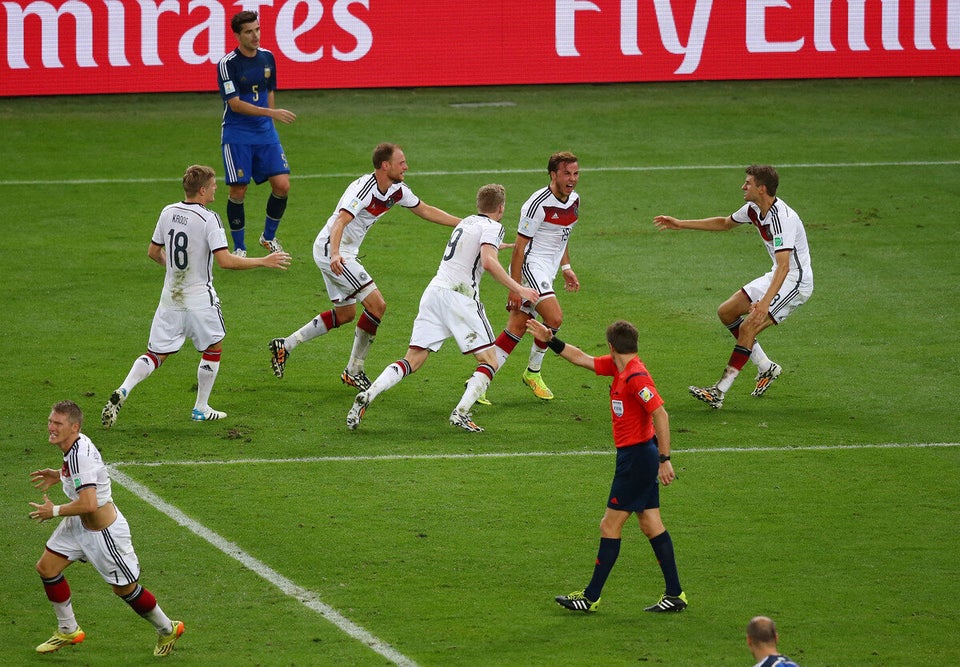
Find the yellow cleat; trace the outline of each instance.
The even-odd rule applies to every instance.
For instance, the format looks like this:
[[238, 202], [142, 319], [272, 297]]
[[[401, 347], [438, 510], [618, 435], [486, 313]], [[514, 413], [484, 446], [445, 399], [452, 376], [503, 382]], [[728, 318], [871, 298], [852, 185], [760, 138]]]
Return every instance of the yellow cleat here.
[[172, 621], [172, 631], [168, 634], [160, 634], [158, 638], [157, 644], [153, 652], [154, 656], [165, 656], [172, 652], [175, 643], [183, 633], [185, 629], [183, 621]]
[[73, 633], [63, 633], [58, 631], [51, 637], [43, 643], [36, 647], [36, 651], [43, 654], [55, 652], [66, 646], [78, 644], [83, 642], [85, 638], [85, 633], [79, 626]]
[[550, 400], [554, 398], [552, 391], [545, 385], [540, 372], [531, 372], [527, 369], [522, 376], [523, 382], [533, 390], [535, 396], [543, 400]]

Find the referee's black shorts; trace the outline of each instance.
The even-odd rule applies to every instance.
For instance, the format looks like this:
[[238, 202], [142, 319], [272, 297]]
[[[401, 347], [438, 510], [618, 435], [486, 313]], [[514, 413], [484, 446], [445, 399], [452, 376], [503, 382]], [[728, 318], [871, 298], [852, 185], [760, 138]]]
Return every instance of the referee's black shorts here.
[[607, 506], [612, 509], [639, 513], [648, 509], [659, 508], [659, 485], [658, 481], [659, 463], [659, 454], [656, 436], [646, 442], [623, 447], [617, 449], [616, 467]]

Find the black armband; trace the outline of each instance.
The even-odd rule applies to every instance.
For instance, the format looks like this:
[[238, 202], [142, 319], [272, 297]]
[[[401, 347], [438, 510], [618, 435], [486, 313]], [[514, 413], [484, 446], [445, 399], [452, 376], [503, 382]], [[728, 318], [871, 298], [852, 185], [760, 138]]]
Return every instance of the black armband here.
[[659, 462], [662, 463], [669, 461], [671, 459], [670, 455], [666, 455], [660, 454], [659, 457]]
[[547, 347], [559, 355], [562, 352], [566, 345], [567, 344], [555, 336], [546, 343]]

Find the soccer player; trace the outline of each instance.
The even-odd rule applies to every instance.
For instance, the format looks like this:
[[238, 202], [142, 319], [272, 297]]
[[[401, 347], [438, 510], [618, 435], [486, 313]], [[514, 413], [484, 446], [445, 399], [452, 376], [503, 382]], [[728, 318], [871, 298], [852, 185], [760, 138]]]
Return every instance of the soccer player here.
[[227, 185], [230, 189], [227, 206], [227, 217], [237, 256], [246, 256], [245, 231], [245, 194], [251, 178], [257, 185], [269, 180], [271, 192], [267, 202], [264, 230], [258, 242], [271, 253], [283, 249], [275, 235], [285, 210], [290, 186], [290, 168], [273, 121], [291, 124], [297, 116], [287, 109], [276, 108], [277, 70], [275, 59], [271, 51], [260, 48], [260, 26], [257, 12], [241, 11], [232, 17], [231, 26], [239, 45], [218, 62], [218, 88], [224, 103], [221, 143]]
[[525, 299], [534, 300], [538, 293], [514, 280], [499, 263], [497, 256], [505, 232], [500, 222], [505, 210], [505, 190], [501, 184], [489, 184], [480, 188], [477, 195], [477, 213], [462, 220], [452, 232], [436, 274], [422, 295], [408, 350], [404, 358], [388, 366], [366, 390], [358, 393], [347, 417], [347, 428], [356, 429], [371, 402], [381, 393], [391, 388], [421, 367], [430, 353], [438, 351], [447, 338], [454, 338], [463, 354], [473, 353], [479, 363], [475, 371], [468, 380], [462, 397], [450, 416], [450, 424], [472, 433], [484, 430], [472, 421], [470, 410], [477, 398], [485, 392], [498, 366], [493, 348], [494, 336], [479, 295], [480, 280], [485, 270], [496, 280]]
[[[571, 267], [568, 245], [569, 236], [578, 220], [580, 199], [575, 189], [579, 179], [578, 157], [569, 152], [557, 152], [548, 159], [549, 185], [534, 192], [522, 207], [517, 237], [511, 261], [511, 275], [517, 281], [538, 291], [538, 299], [534, 301], [523, 301], [516, 292], [510, 294], [508, 302], [509, 317], [507, 325], [496, 341], [498, 362], [501, 367], [525, 333], [525, 322], [539, 314], [546, 325], [556, 333], [562, 324], [563, 314], [553, 287], [558, 270], [562, 272], [566, 291], [575, 293], [580, 287], [576, 274]], [[535, 340], [531, 347], [527, 367], [522, 376], [523, 382], [531, 388], [535, 396], [544, 400], [552, 400], [553, 394], [540, 375], [545, 349], [543, 344]], [[485, 396], [480, 400], [488, 404]]]
[[779, 652], [778, 645], [779, 638], [774, 621], [768, 617], [758, 616], [750, 620], [746, 630], [746, 639], [748, 647], [757, 662], [754, 667], [799, 667], [794, 661]]
[[219, 299], [213, 285], [213, 263], [224, 269], [248, 269], [259, 267], [286, 269], [291, 257], [281, 250], [259, 258], [230, 255], [223, 226], [219, 216], [206, 207], [214, 200], [217, 187], [215, 171], [208, 166], [194, 165], [187, 168], [182, 180], [185, 200], [166, 206], [161, 212], [148, 249], [148, 257], [165, 268], [165, 278], [160, 300], [153, 319], [146, 353], [137, 358], [122, 384], [112, 393], [102, 411], [102, 425], [108, 429], [113, 426], [121, 409], [133, 388], [158, 368], [169, 355], [179, 351], [188, 336], [202, 356], [197, 372], [198, 386], [197, 397], [191, 417], [195, 422], [226, 418], [226, 413], [210, 408], [208, 400], [219, 369], [225, 330]]
[[345, 190], [332, 214], [316, 238], [313, 249], [314, 260], [321, 272], [333, 308], [321, 313], [285, 338], [274, 338], [269, 344], [272, 368], [276, 377], [282, 378], [289, 355], [299, 345], [351, 322], [356, 316], [356, 303], [360, 302], [364, 309], [356, 325], [351, 355], [341, 377], [342, 382], [361, 391], [369, 388], [370, 381], [365, 374], [365, 360], [385, 313], [386, 303], [376, 283], [358, 259], [360, 245], [375, 222], [398, 203], [426, 221], [455, 228], [460, 219], [421, 201], [404, 181], [408, 165], [402, 147], [392, 143], [381, 143], [374, 150], [372, 156], [374, 171], [355, 180]]
[[616, 467], [606, 508], [600, 524], [601, 538], [592, 578], [586, 588], [554, 599], [566, 609], [590, 613], [598, 610], [603, 587], [619, 555], [623, 527], [631, 514], [636, 514], [642, 531], [648, 539], [661, 569], [665, 584], [665, 592], [655, 604], [644, 609], [649, 612], [679, 612], [686, 608], [687, 600], [679, 580], [672, 540], [661, 519], [658, 481], [666, 486], [673, 482], [676, 476], [672, 466], [669, 418], [652, 378], [638, 355], [638, 330], [631, 324], [621, 320], [610, 325], [605, 332], [610, 354], [593, 357], [557, 338], [551, 329], [531, 318], [525, 325], [533, 336], [569, 362], [592, 371], [597, 375], [613, 377], [610, 389], [610, 406], [616, 452]]
[[808, 244], [803, 224], [796, 212], [776, 196], [780, 177], [773, 166], [753, 165], [746, 168], [746, 178], [741, 188], [745, 204], [730, 216], [690, 220], [681, 220], [665, 215], [655, 216], [654, 223], [660, 229], [692, 229], [710, 231], [725, 231], [746, 223], [756, 227], [773, 263], [771, 271], [753, 280], [731, 295], [718, 309], [718, 316], [737, 341], [719, 381], [710, 387], [689, 386], [690, 393], [716, 410], [722, 407], [725, 395], [749, 359], [759, 368], [752, 396], [761, 397], [782, 372], [782, 367], [767, 356], [756, 338], [767, 327], [781, 323], [811, 296], [813, 289], [813, 275]]
[[[40, 653], [52, 653], [66, 646], [75, 645], [84, 641], [85, 633], [79, 626], [73, 610], [71, 590], [63, 571], [74, 562], [89, 562], [120, 597], [137, 613], [156, 628], [158, 639], [153, 653], [157, 656], [168, 655], [184, 631], [184, 622], [171, 619], [163, 612], [153, 594], [141, 585], [139, 560], [134, 550], [127, 520], [113, 502], [108, 471], [96, 446], [82, 431], [83, 413], [74, 401], [61, 401], [53, 406], [48, 419], [48, 441], [59, 448], [63, 455], [61, 468], [36, 470], [29, 475], [35, 487], [44, 493], [42, 503], [31, 503], [30, 517], [41, 523], [56, 517], [63, 517], [46, 543], [46, 547], [36, 566], [48, 598], [52, 604], [58, 623], [58, 630], [35, 650]], [[59, 482], [69, 502], [55, 506], [45, 491]]]

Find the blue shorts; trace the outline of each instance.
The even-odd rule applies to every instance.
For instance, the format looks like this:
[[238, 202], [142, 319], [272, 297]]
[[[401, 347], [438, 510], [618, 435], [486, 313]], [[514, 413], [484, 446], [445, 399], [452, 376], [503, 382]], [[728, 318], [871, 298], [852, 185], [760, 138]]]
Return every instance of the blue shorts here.
[[646, 442], [617, 449], [616, 467], [607, 507], [616, 510], [639, 513], [649, 509], [659, 508], [659, 484], [658, 480], [659, 464], [659, 453], [656, 437]]
[[225, 181], [227, 185], [247, 184], [252, 180], [257, 184], [261, 184], [273, 176], [280, 174], [290, 174], [290, 169], [281, 144], [222, 144], [222, 154], [225, 172]]

